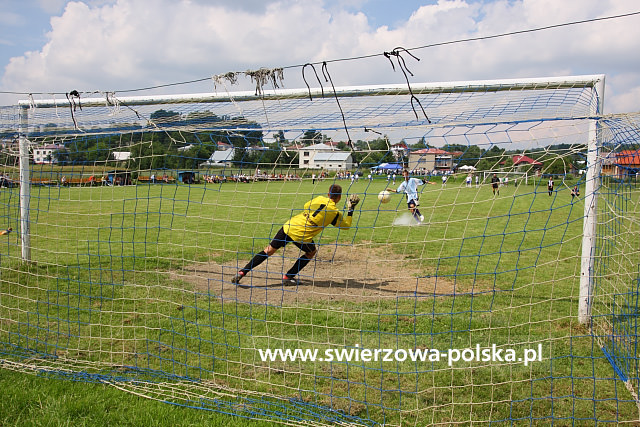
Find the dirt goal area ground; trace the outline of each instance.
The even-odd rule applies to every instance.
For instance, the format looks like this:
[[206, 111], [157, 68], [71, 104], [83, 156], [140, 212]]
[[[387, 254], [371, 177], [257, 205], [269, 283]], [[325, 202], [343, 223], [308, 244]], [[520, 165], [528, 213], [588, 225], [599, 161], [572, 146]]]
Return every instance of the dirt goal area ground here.
[[223, 265], [213, 262], [187, 265], [179, 271], [171, 271], [171, 278], [192, 284], [199, 292], [207, 292], [220, 298], [255, 304], [292, 305], [297, 302], [347, 301], [368, 302], [401, 297], [455, 294], [456, 289], [450, 280], [431, 276], [418, 276], [415, 270], [415, 260], [409, 260], [403, 255], [393, 253], [388, 247], [356, 246], [321, 246], [317, 256], [302, 271], [297, 285], [282, 285], [282, 276], [293, 264], [299, 255], [299, 251], [293, 244], [279, 251], [242, 279], [240, 286], [230, 283], [236, 272], [250, 260], [238, 259], [237, 263]]

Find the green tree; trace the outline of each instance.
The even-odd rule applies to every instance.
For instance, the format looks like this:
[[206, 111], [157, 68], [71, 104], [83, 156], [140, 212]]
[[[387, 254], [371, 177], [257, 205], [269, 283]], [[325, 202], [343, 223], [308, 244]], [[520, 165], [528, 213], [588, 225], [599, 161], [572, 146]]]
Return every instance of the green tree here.
[[277, 133], [273, 134], [273, 137], [277, 144], [281, 146], [284, 145], [285, 145], [289, 142], [286, 139], [285, 135], [283, 130], [279, 130]]
[[150, 119], [156, 126], [161, 127], [166, 126], [173, 125], [181, 121], [181, 117], [179, 113], [174, 111], [168, 111], [161, 109], [154, 112], [150, 115]]
[[459, 157], [458, 161], [459, 166], [467, 165], [470, 166], [474, 166], [478, 163], [482, 156], [482, 150], [478, 146], [472, 145], [470, 146], [465, 146], [463, 150], [451, 150], [454, 151], [461, 151], [464, 153]]
[[303, 135], [300, 139], [300, 142], [305, 145], [312, 145], [320, 143], [323, 141], [323, 137], [321, 133], [313, 129], [312, 129], [305, 131]]
[[[412, 145], [412, 149], [414, 149], [416, 150], [428, 148], [428, 145], [424, 137], [422, 137], [418, 142]], [[404, 142], [404, 141], [405, 140], [401, 141]]]
[[385, 162], [395, 162], [395, 158], [390, 150], [388, 139], [385, 137], [381, 137], [371, 141], [364, 141], [360, 140], [356, 141], [355, 146], [356, 150], [353, 153], [353, 157], [354, 161], [363, 167], [372, 167]]
[[480, 159], [477, 163], [476, 166], [478, 170], [497, 170], [501, 168], [500, 162], [502, 162], [505, 150], [495, 145], [482, 154]]
[[570, 163], [568, 158], [558, 157], [552, 160], [548, 160], [543, 166], [542, 173], [546, 174], [559, 175], [563, 175], [569, 172], [571, 168]]
[[337, 144], [336, 148], [341, 151], [349, 151], [350, 149], [346, 142], [342, 141], [341, 141]]

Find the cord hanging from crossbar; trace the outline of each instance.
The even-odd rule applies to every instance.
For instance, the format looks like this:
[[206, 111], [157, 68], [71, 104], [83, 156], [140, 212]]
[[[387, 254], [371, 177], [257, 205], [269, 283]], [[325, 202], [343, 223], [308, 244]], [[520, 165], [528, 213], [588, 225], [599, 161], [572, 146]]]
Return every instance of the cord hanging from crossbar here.
[[335, 87], [333, 83], [330, 75], [328, 71], [326, 60], [322, 66], [322, 72], [324, 77], [326, 81], [330, 83], [338, 106], [340, 111], [345, 131], [346, 132], [348, 141], [346, 142], [353, 152], [353, 144], [351, 140], [347, 126], [345, 117], [336, 92]]
[[111, 116], [115, 116], [120, 110], [120, 104], [119, 100], [115, 97], [115, 93], [113, 92], [107, 92], [109, 91], [102, 93], [105, 98], [106, 106], [110, 111], [109, 115]]
[[311, 89], [305, 77], [305, 68], [310, 65], [312, 69], [319, 84], [321, 91], [323, 99], [324, 97], [324, 91], [322, 83], [318, 76], [317, 72], [313, 64], [311, 63], [306, 63], [302, 68], [302, 77], [307, 87], [309, 95], [309, 100], [314, 100], [312, 98]]
[[393, 61], [391, 57], [394, 56], [398, 63], [400, 69], [403, 73], [408, 86], [409, 91], [411, 95], [411, 105], [415, 115], [417, 121], [419, 119], [418, 114], [415, 107], [414, 102], [417, 102], [421, 109], [428, 123], [432, 123], [431, 122], [424, 109], [420, 101], [414, 94], [412, 90], [411, 85], [407, 73], [413, 77], [414, 76], [408, 68], [404, 59], [401, 53], [406, 53], [418, 61], [421, 60], [406, 49], [402, 47], [396, 47], [390, 52], [383, 52], [384, 55], [390, 62], [394, 71], [395, 71], [395, 67]]
[[[80, 94], [77, 90], [73, 90], [66, 94], [66, 96], [70, 106], [71, 117], [73, 121], [76, 130], [80, 131], [76, 120], [75, 115], [76, 108], [80, 108], [82, 110], [80, 98]], [[77, 106], [75, 101], [76, 97], [78, 101]]]

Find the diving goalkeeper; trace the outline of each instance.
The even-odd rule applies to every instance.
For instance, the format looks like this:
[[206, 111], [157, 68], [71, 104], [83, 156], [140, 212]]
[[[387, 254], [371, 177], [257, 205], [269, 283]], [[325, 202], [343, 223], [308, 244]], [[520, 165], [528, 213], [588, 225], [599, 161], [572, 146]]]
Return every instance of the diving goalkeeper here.
[[302, 254], [282, 278], [283, 285], [293, 285], [297, 284], [296, 276], [311, 260], [316, 255], [317, 251], [313, 238], [321, 232], [327, 225], [332, 225], [342, 229], [350, 228], [354, 210], [360, 199], [355, 193], [349, 197], [345, 205], [347, 209], [347, 217], [343, 216], [336, 206], [342, 197], [342, 187], [336, 184], [330, 186], [328, 195], [316, 197], [304, 205], [303, 212], [294, 216], [284, 224], [264, 250], [254, 255], [250, 262], [235, 275], [231, 282], [238, 284], [242, 278], [254, 268], [258, 266], [279, 249], [291, 242], [301, 250]]

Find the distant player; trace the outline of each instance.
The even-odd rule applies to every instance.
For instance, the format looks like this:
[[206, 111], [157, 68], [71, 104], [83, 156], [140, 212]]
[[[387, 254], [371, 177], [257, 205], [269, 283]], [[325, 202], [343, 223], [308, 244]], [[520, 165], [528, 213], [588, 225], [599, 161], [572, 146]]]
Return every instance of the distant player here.
[[496, 194], [499, 195], [499, 193], [500, 179], [496, 176], [498, 175], [494, 173], [492, 179], [491, 178], [491, 183], [493, 191], [493, 195], [495, 196]]
[[277, 251], [291, 242], [300, 249], [303, 253], [283, 277], [282, 281], [283, 285], [293, 285], [297, 284], [296, 276], [311, 260], [316, 255], [317, 251], [313, 238], [329, 225], [335, 226], [341, 229], [348, 229], [351, 225], [354, 210], [360, 199], [357, 195], [352, 194], [345, 204], [348, 211], [345, 218], [335, 205], [342, 199], [342, 189], [340, 185], [334, 184], [330, 186], [328, 195], [316, 197], [304, 205], [303, 212], [294, 216], [282, 226], [264, 250], [254, 255], [250, 262], [243, 267], [231, 281], [237, 285], [243, 277]]
[[552, 196], [554, 188], [554, 184], [553, 179], [552, 177], [549, 177], [548, 184], [548, 195], [551, 196]]
[[403, 176], [404, 180], [397, 189], [387, 188], [387, 191], [399, 193], [405, 193], [407, 198], [407, 205], [409, 210], [415, 219], [420, 223], [424, 221], [424, 216], [420, 212], [418, 208], [418, 192], [417, 190], [419, 186], [424, 185], [424, 181], [416, 178], [410, 178], [408, 170], [403, 170]]
[[576, 196], [579, 197], [580, 195], [580, 191], [578, 185], [577, 185], [573, 187], [571, 191], [571, 194], [572, 202]]

